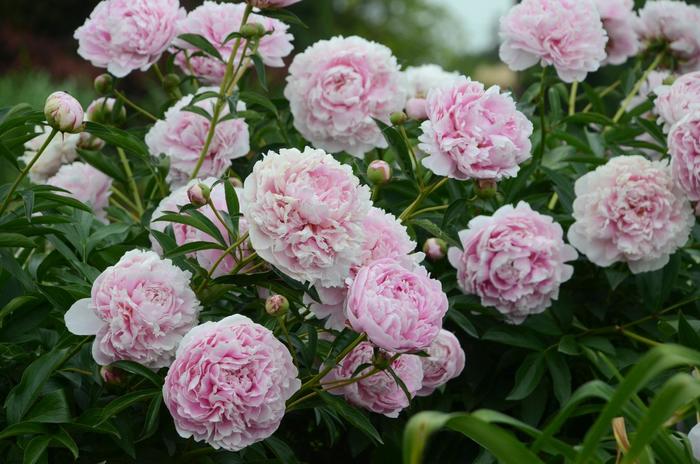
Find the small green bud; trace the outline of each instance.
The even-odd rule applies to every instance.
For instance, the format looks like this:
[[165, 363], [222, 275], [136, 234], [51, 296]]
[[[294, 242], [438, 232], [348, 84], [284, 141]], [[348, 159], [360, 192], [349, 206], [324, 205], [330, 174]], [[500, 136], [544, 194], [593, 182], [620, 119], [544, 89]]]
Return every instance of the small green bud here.
[[497, 187], [497, 182], [493, 179], [479, 179], [476, 183], [476, 194], [481, 198], [491, 198], [497, 195], [498, 192]]
[[392, 170], [390, 165], [386, 161], [380, 160], [375, 160], [370, 163], [367, 170], [367, 176], [369, 181], [374, 185], [380, 185], [388, 183], [391, 179], [392, 175]]
[[240, 30], [241, 35], [245, 38], [250, 38], [261, 37], [265, 34], [266, 30], [262, 24], [256, 23], [247, 23], [242, 26]]
[[106, 73], [105, 73], [96, 77], [94, 81], [94, 88], [97, 94], [102, 96], [110, 94], [113, 88], [114, 80], [112, 76]]
[[265, 309], [268, 315], [279, 317], [284, 315], [289, 308], [289, 302], [287, 298], [282, 295], [276, 294], [267, 298], [265, 305]]
[[201, 207], [207, 204], [209, 201], [211, 191], [210, 187], [203, 183], [199, 183], [193, 185], [189, 187], [187, 193], [190, 203], [198, 207]]
[[408, 121], [408, 117], [405, 112], [401, 111], [397, 112], [395, 112], [390, 115], [390, 121], [394, 126], [398, 126], [402, 125], [406, 122]]

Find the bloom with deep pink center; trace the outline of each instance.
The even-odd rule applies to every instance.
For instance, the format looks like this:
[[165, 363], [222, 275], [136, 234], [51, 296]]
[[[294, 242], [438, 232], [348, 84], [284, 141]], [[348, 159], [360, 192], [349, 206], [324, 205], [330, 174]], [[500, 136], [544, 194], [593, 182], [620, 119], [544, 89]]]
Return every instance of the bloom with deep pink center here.
[[128, 252], [113, 266], [107, 268], [95, 281], [92, 288], [91, 297], [77, 301], [65, 315], [65, 322], [70, 332], [79, 335], [96, 335], [92, 351], [93, 357], [98, 364], [105, 365], [121, 360], [130, 360], [155, 369], [168, 366], [172, 361], [179, 343], [187, 332], [196, 325], [200, 309], [199, 303], [190, 286], [191, 274], [178, 268], [169, 260], [160, 258], [155, 252], [133, 250]]
[[696, 111], [686, 116], [673, 127], [668, 137], [669, 152], [671, 156], [671, 167], [673, 176], [677, 184], [691, 201], [700, 201], [700, 112]]
[[654, 111], [658, 116], [658, 123], [663, 125], [664, 132], [669, 132], [674, 124], [675, 124], [693, 111], [700, 109], [700, 70], [682, 75], [670, 85], [661, 85], [654, 89], [657, 96], [654, 102]]
[[176, 429], [180, 436], [206, 442], [214, 448], [237, 451], [271, 436], [279, 426], [285, 412], [285, 403], [301, 386], [297, 370], [287, 349], [270, 330], [241, 315], [233, 315], [216, 322], [207, 322], [194, 328], [186, 334], [177, 350], [176, 357], [167, 374], [163, 388], [163, 400], [174, 420]]
[[650, 161], [640, 156], [618, 156], [578, 179], [575, 184], [576, 198], [573, 205], [573, 216], [576, 222], [568, 230], [568, 241], [596, 265], [606, 267], [616, 262], [626, 262], [633, 274], [657, 270], [667, 265], [671, 255], [687, 241], [695, 221], [692, 208], [683, 191], [675, 183], [667, 161]]
[[501, 93], [497, 85], [485, 90], [483, 84], [461, 77], [455, 85], [432, 90], [428, 95], [427, 106], [428, 120], [420, 125], [423, 133], [419, 138], [421, 149], [429, 155], [423, 159], [423, 165], [438, 175], [459, 179], [498, 179], [515, 176], [519, 170], [519, 164], [530, 158], [531, 144], [529, 139], [534, 127], [526, 116], [516, 109], [515, 103], [510, 95]]
[[68, 191], [70, 196], [82, 202], [90, 205], [97, 218], [105, 222], [107, 216], [106, 209], [109, 204], [109, 198], [111, 194], [112, 178], [87, 163], [80, 162], [62, 165], [55, 175], [47, 180], [46, 184], [52, 186], [61, 188]]
[[450, 380], [460, 375], [465, 365], [465, 354], [457, 338], [452, 332], [442, 329], [433, 343], [425, 350], [428, 355], [427, 357], [420, 357], [423, 368], [423, 378], [422, 387], [417, 393], [418, 396], [427, 396], [433, 393], [435, 389], [445, 384]]

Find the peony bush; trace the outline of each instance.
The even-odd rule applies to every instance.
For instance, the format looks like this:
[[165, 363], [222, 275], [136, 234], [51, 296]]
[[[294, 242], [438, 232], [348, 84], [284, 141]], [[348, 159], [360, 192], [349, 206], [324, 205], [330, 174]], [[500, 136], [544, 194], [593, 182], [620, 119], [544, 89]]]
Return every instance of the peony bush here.
[[[695, 463], [700, 461], [700, 231], [696, 218], [700, 211], [700, 7], [677, 1], [522, 0], [501, 17], [499, 58], [518, 75], [518, 86], [507, 90], [431, 63], [405, 67], [387, 47], [358, 36], [333, 36], [301, 49], [295, 46], [295, 0], [206, 1], [188, 12], [177, 0], [102, 0], [75, 34], [78, 54], [104, 72], [95, 79], [95, 100], [86, 108], [65, 91], [48, 94], [44, 110], [23, 105], [0, 109], [0, 153], [12, 171], [12, 182], [0, 187], [0, 391], [5, 403], [0, 419], [1, 463], [82, 462], [300, 463], [304, 462], [653, 463]], [[149, 70], [164, 99], [153, 109], [126, 91], [130, 76]]]

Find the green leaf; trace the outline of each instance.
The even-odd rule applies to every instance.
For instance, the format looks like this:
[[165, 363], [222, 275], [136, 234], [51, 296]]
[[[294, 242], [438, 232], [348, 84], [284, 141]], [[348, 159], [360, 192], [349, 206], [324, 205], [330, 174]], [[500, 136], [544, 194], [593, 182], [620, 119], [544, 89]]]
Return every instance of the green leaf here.
[[17, 424], [11, 425], [0, 431], [0, 440], [3, 440], [12, 437], [24, 435], [35, 435], [48, 433], [49, 428], [46, 425], [32, 422], [22, 422]]
[[325, 392], [320, 392], [319, 396], [331, 409], [353, 426], [363, 433], [377, 444], [384, 444], [379, 433], [364, 413], [354, 407], [349, 405], [346, 401], [342, 399]]
[[264, 442], [273, 453], [277, 457], [281, 463], [286, 464], [294, 464], [299, 462], [296, 458], [293, 451], [285, 442], [280, 439], [273, 436], [269, 436]]
[[126, 182], [126, 177], [122, 170], [117, 163], [100, 151], [90, 151], [77, 148], [77, 150], [81, 159], [110, 177], [120, 182]]
[[29, 248], [33, 248], [36, 246], [34, 241], [21, 234], [9, 233], [0, 233], [0, 247], [8, 247]]
[[472, 337], [478, 339], [479, 337], [478, 331], [465, 315], [460, 312], [460, 311], [450, 308], [447, 313], [447, 318], [451, 320], [457, 324], [463, 331]]
[[68, 402], [65, 391], [61, 389], [51, 392], [43, 397], [29, 410], [24, 419], [27, 421], [39, 423], [65, 423], [70, 422], [71, 416]]
[[70, 451], [74, 459], [77, 459], [79, 456], [79, 449], [77, 444], [73, 439], [63, 427], [59, 427], [59, 431], [52, 435], [52, 441], [64, 447]]
[[111, 126], [107, 126], [93, 122], [85, 122], [85, 130], [108, 143], [123, 149], [138, 156], [143, 159], [149, 159], [150, 155], [149, 151], [143, 140], [135, 135], [123, 130]]
[[145, 419], [144, 424], [139, 441], [145, 440], [153, 435], [157, 431], [159, 422], [159, 416], [163, 400], [162, 393], [154, 397], [149, 404]]
[[679, 342], [683, 345], [696, 350], [700, 350], [700, 336], [696, 330], [690, 325], [684, 315], [680, 313], [678, 320], [678, 332]]
[[429, 220], [425, 219], [413, 219], [408, 222], [419, 227], [435, 237], [445, 240], [449, 245], [461, 248], [461, 244], [456, 240], [447, 234], [439, 227], [435, 224]]
[[163, 384], [163, 379], [155, 373], [150, 369], [138, 363], [132, 361], [128, 361], [122, 360], [113, 363], [109, 366], [114, 367], [139, 376], [143, 378], [148, 380], [156, 386], [161, 387]]
[[397, 160], [401, 168], [402, 173], [408, 177], [413, 178], [417, 176], [409, 153], [409, 149], [404, 138], [398, 130], [388, 125], [379, 119], [373, 118], [375, 122], [381, 131], [388, 144], [396, 152]]
[[196, 47], [200, 50], [223, 62], [224, 61], [220, 53], [215, 46], [210, 43], [206, 38], [198, 34], [189, 33], [185, 33], [178, 36], [179, 39], [184, 41]]
[[254, 92], [248, 91], [240, 91], [239, 98], [247, 104], [260, 106], [266, 109], [271, 113], [275, 115], [276, 118], [279, 118], [279, 114], [276, 106], [270, 99], [263, 95]]
[[538, 386], [544, 373], [545, 365], [544, 356], [539, 353], [532, 353], [526, 357], [518, 369], [515, 376], [515, 382], [514, 387], [506, 399], [513, 401], [521, 400], [528, 397]]
[[47, 449], [52, 439], [52, 436], [46, 435], [42, 435], [32, 439], [27, 445], [24, 450], [23, 464], [36, 464], [43, 456], [47, 451]]
[[561, 405], [562, 405], [571, 397], [571, 373], [568, 364], [562, 355], [556, 352], [550, 351], [545, 354], [546, 363], [552, 380], [554, 394]]
[[203, 108], [195, 105], [189, 105], [182, 108], [181, 111], [185, 111], [193, 113], [199, 115], [203, 117], [208, 121], [211, 121], [212, 116], [211, 116], [207, 110]]
[[228, 215], [231, 219], [234, 232], [238, 230], [238, 224], [240, 211], [240, 207], [239, 202], [236, 191], [231, 182], [226, 180], [224, 183], [225, 197], [227, 208]]
[[544, 343], [536, 335], [521, 328], [504, 326], [500, 327], [493, 327], [481, 336], [482, 340], [488, 340], [504, 344], [528, 349], [536, 351], [543, 351], [546, 347]]
[[258, 80], [262, 88], [266, 91], [268, 91], [267, 80], [265, 66], [260, 55], [254, 54], [250, 57], [253, 62], [255, 67]]
[[2, 328], [4, 319], [12, 314], [16, 310], [25, 306], [35, 306], [41, 300], [34, 296], [28, 295], [23, 296], [19, 296], [14, 298], [3, 307], [0, 311], [0, 328]]
[[99, 419], [95, 425], [99, 425], [103, 423], [124, 410], [135, 404], [152, 398], [157, 395], [161, 395], [161, 389], [148, 389], [129, 393], [116, 399], [103, 408]]

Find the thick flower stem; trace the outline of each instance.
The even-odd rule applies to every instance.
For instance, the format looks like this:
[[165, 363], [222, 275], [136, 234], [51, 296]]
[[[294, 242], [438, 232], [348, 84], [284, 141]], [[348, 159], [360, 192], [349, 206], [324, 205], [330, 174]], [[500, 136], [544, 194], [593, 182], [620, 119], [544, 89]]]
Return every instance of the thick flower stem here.
[[[199, 173], [202, 165], [211, 145], [215, 133], [216, 127], [219, 121], [228, 90], [232, 82], [236, 80], [235, 75], [233, 75], [235, 58], [241, 45], [241, 36], [237, 37], [227, 64], [224, 76], [219, 90], [219, 94], [215, 104], [207, 135], [196, 165], [189, 179], [195, 179]], [[239, 30], [245, 25], [252, 11], [252, 6], [247, 3], [242, 19]], [[245, 59], [245, 55], [241, 55], [241, 62]]]
[[141, 200], [139, 191], [128, 160], [124, 151], [121, 147], [117, 147], [117, 151], [119, 155], [121, 162], [127, 176], [128, 181], [131, 188], [135, 206], [136, 206], [138, 215], [143, 215], [144, 209]]
[[293, 359], [293, 363], [297, 366], [299, 365], [296, 355], [296, 350], [292, 342], [292, 340], [284, 318], [284, 316], [279, 317], [280, 326], [286, 338], [289, 351]]
[[422, 189], [418, 196], [401, 214], [398, 219], [402, 221], [410, 217], [415, 209], [420, 206], [423, 200], [436, 190], [445, 184], [448, 180], [448, 178], [444, 178], [431, 185], [426, 188]]
[[649, 67], [645, 71], [640, 78], [635, 84], [630, 92], [623, 101], [620, 107], [613, 118], [613, 122], [617, 123], [625, 113], [632, 100], [638, 93], [641, 87], [648, 77], [650, 73], [658, 67], [665, 55], [665, 53], [661, 52], [656, 57]]
[[333, 363], [328, 365], [323, 369], [316, 375], [302, 385], [299, 391], [302, 391], [306, 389], [312, 388], [324, 377], [357, 346], [366, 339], [366, 334], [359, 334], [358, 337], [335, 358]]
[[576, 100], [579, 82], [578, 81], [574, 81], [571, 86], [570, 97], [569, 95], [568, 111], [568, 115], [572, 117], [575, 113]]
[[222, 217], [210, 198], [208, 200], [208, 206], [210, 207], [218, 221], [223, 225], [228, 234], [230, 239], [233, 239], [236, 235], [226, 222]]
[[113, 91], [114, 95], [126, 105], [130, 107], [147, 118], [155, 122], [159, 120], [156, 116], [149, 112], [132, 101], [122, 93], [115, 89]]
[[[621, 82], [622, 81], [618, 80], [612, 84], [604, 89], [600, 92], [599, 97], [601, 98], [609, 94], [622, 84], [621, 83]], [[590, 111], [593, 107], [593, 103], [588, 103], [584, 108], [581, 113], [586, 113]]]
[[56, 129], [52, 129], [49, 135], [37, 152], [15, 180], [8, 193], [0, 209], [0, 215], [3, 214], [9, 205], [19, 185], [26, 176], [59, 131]]
[[[211, 268], [207, 271], [207, 277], [197, 289], [195, 293], [200, 293], [204, 289], [218, 267], [227, 255], [235, 251], [241, 244], [247, 240], [249, 236], [247, 232], [243, 235], [225, 250], [223, 252], [213, 264]], [[258, 255], [254, 253], [238, 264], [245, 262], [244, 266], [253, 259], [247, 260], [252, 257], [254, 259]], [[237, 265], [236, 267], [232, 272], [232, 274], [236, 274], [240, 269]]]
[[540, 123], [540, 131], [541, 135], [540, 140], [540, 144], [537, 151], [532, 161], [538, 166], [540, 165], [546, 148], [547, 125], [546, 124], [546, 99], [547, 91], [546, 72], [547, 68], [543, 68], [542, 73], [541, 87], [540, 92], [538, 105], [539, 109]]

